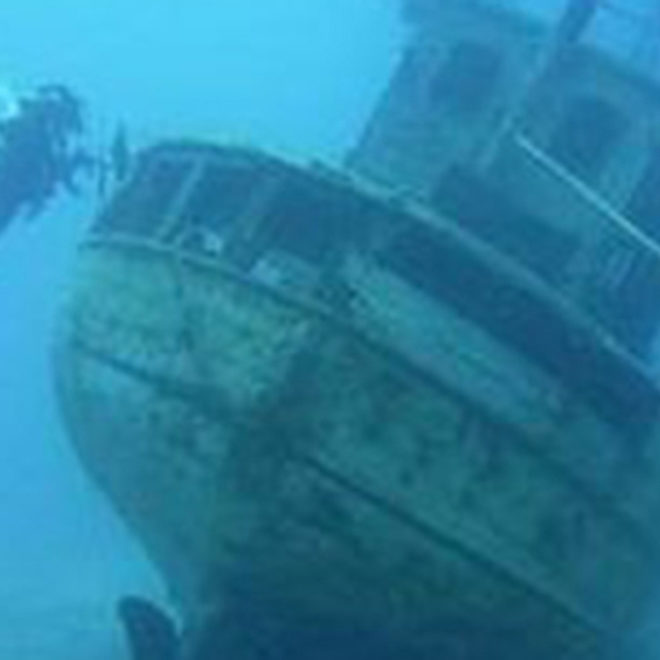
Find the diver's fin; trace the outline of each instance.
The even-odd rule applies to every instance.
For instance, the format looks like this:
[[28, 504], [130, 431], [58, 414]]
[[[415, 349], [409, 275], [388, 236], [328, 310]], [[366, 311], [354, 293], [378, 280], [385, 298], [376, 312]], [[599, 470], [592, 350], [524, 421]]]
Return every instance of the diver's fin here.
[[131, 660], [176, 660], [180, 657], [179, 640], [175, 623], [165, 612], [156, 605], [143, 597], [135, 596], [125, 596], [118, 601], [117, 612], [126, 634]]

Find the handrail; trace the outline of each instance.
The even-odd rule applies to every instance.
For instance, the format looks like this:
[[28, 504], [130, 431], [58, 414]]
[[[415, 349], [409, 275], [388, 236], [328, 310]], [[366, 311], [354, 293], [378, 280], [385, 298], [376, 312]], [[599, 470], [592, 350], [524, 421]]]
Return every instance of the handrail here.
[[535, 144], [528, 138], [521, 134], [517, 134], [514, 138], [515, 145], [555, 178], [568, 186], [585, 202], [637, 244], [643, 247], [660, 260], [660, 246], [609, 203], [592, 188], [573, 175], [563, 166]]

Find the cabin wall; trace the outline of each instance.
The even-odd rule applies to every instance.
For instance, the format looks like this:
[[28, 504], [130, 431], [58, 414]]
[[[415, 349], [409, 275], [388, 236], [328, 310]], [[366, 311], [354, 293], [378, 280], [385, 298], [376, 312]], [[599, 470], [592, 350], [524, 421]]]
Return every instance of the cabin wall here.
[[528, 73], [528, 63], [537, 57], [542, 40], [543, 27], [513, 14], [490, 9], [476, 14], [473, 8], [463, 3], [448, 2], [440, 4], [416, 27], [409, 47], [405, 52], [387, 90], [363, 136], [346, 160], [349, 169], [423, 198], [427, 197], [448, 167], [455, 163], [473, 159], [487, 146], [494, 132], [504, 119], [508, 108], [524, 87]]

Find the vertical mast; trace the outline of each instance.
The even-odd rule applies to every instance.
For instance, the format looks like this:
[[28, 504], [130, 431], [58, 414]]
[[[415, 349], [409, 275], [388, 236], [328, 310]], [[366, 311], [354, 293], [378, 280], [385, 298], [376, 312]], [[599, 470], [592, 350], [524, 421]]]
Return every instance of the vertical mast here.
[[603, 4], [603, 0], [570, 0], [557, 24], [549, 36], [547, 43], [529, 74], [528, 81], [523, 85], [517, 98], [513, 100], [510, 110], [479, 158], [479, 167], [487, 168], [497, 153], [502, 142], [515, 132], [524, 117], [535, 92], [544, 79], [574, 46], [576, 46]]
[[560, 51], [565, 48], [569, 48], [579, 42], [580, 38], [590, 24], [602, 3], [602, 0], [571, 0], [559, 21], [554, 34], [554, 47], [555, 51]]

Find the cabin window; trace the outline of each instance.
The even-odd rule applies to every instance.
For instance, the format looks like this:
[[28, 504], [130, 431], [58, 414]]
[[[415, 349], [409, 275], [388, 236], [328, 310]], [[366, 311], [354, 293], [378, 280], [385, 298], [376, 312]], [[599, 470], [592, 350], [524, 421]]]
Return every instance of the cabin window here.
[[255, 187], [261, 179], [255, 169], [247, 166], [239, 166], [212, 162], [204, 167], [199, 180], [186, 200], [181, 211], [181, 219], [185, 226], [186, 243], [188, 247], [211, 251], [219, 251], [221, 247], [222, 237], [227, 227], [241, 212], [246, 206]]
[[319, 266], [336, 256], [349, 243], [364, 242], [369, 224], [368, 213], [365, 209], [365, 203], [356, 196], [347, 191], [324, 184], [322, 188], [313, 186], [304, 181], [293, 180], [285, 185], [270, 209], [262, 228], [262, 240], [267, 247], [286, 252]]
[[625, 132], [627, 125], [626, 119], [618, 109], [606, 101], [592, 96], [586, 96], [574, 100], [559, 123], [550, 141], [548, 148], [550, 155], [577, 176], [589, 182], [596, 181], [607, 163], [609, 157]]
[[467, 169], [455, 166], [446, 171], [433, 192], [430, 200], [434, 208], [440, 210], [446, 218], [453, 220], [462, 227], [475, 234], [492, 246], [510, 255], [516, 260], [548, 280], [554, 282], [560, 280], [565, 272], [565, 268], [576, 249], [576, 242], [571, 236], [543, 222], [523, 209], [512, 199]]
[[500, 53], [491, 47], [479, 43], [463, 42], [453, 47], [431, 81], [430, 96], [433, 103], [452, 113], [463, 115], [474, 115], [492, 98], [502, 67], [502, 58]]
[[594, 281], [587, 303], [590, 310], [630, 351], [642, 357], [646, 356], [660, 327], [660, 307], [657, 302], [660, 296], [660, 259], [654, 254], [635, 244], [626, 242], [621, 244], [617, 243], [602, 246], [599, 258], [600, 269]]
[[660, 243], [660, 147], [656, 147], [650, 154], [641, 178], [635, 188], [626, 208], [626, 213], [630, 220], [655, 240]]
[[139, 174], [119, 191], [110, 205], [100, 216], [97, 225], [98, 230], [143, 236], [155, 234], [162, 222], [167, 211], [185, 179], [191, 172], [191, 162], [181, 159], [158, 159], [145, 163]]
[[621, 332], [622, 338], [633, 351], [646, 357], [650, 349], [652, 340], [657, 334], [660, 321], [660, 308], [658, 304], [660, 293], [660, 260], [653, 254], [643, 254], [639, 253], [633, 267], [618, 291], [617, 317], [621, 325]]

